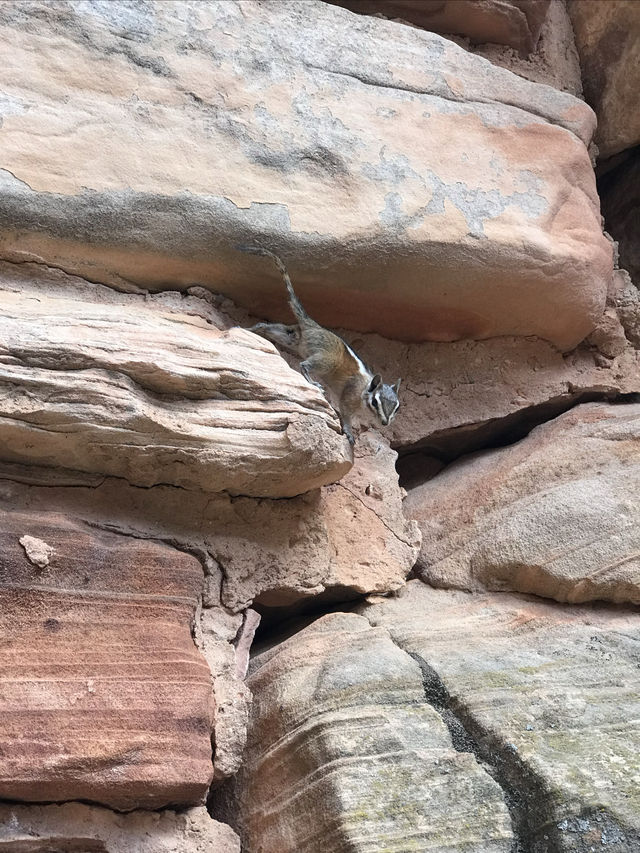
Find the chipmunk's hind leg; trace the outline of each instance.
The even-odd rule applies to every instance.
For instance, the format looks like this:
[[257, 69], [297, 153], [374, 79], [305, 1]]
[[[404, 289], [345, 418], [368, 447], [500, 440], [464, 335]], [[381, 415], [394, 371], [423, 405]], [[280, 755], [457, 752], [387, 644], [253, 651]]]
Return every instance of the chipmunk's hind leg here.
[[305, 379], [311, 384], [319, 388], [325, 393], [325, 388], [320, 382], [313, 379], [311, 374], [322, 376], [324, 372], [324, 360], [322, 354], [316, 353], [308, 357], [300, 363], [300, 369]]

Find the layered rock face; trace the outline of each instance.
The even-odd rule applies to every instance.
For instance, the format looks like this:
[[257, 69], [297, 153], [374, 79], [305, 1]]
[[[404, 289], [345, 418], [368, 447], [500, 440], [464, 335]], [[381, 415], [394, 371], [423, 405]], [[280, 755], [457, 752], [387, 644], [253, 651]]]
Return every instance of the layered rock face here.
[[[535, 334], [568, 351], [590, 332], [602, 311], [610, 277], [611, 251], [601, 232], [593, 176], [586, 148], [595, 126], [592, 110], [571, 95], [527, 82], [470, 54], [438, 35], [362, 16], [320, 2], [238, 3], [102, 5], [4, 3], [0, 10], [0, 36], [13, 46], [1, 80], [8, 97], [1, 134], [4, 172], [0, 196], [1, 256], [14, 260], [40, 259], [85, 277], [123, 287], [128, 282], [157, 289], [198, 283], [233, 297], [259, 315], [284, 317], [283, 284], [268, 263], [234, 250], [236, 243], [260, 242], [282, 252], [308, 309], [320, 321], [407, 340], [449, 340]], [[42, 135], [55, 134], [55, 144], [42, 146]], [[83, 153], [100, 149], [99, 162]]]
[[425, 700], [420, 666], [396, 646], [384, 629], [371, 629], [364, 618], [351, 614], [332, 614], [317, 621], [290, 640], [255, 656], [248, 683], [255, 696], [246, 760], [222, 813], [238, 824], [248, 849], [274, 853], [282, 850], [317, 851], [322, 845], [333, 851], [413, 850], [510, 852], [512, 836], [509, 817], [498, 786], [469, 753], [455, 749], [442, 719]]
[[349, 450], [335, 415], [323, 396], [283, 362], [272, 345], [241, 329], [222, 330], [214, 326], [215, 317], [197, 315], [189, 304], [125, 295], [66, 276], [6, 264], [0, 269], [2, 389], [0, 408], [5, 459], [121, 477], [140, 487], [168, 483], [190, 490], [225, 491], [256, 496], [288, 497], [339, 479], [350, 467]]
[[447, 717], [449, 713], [466, 730], [479, 755], [493, 767], [510, 800], [514, 827], [525, 850], [559, 853], [576, 853], [592, 849], [610, 849], [620, 853], [633, 853], [640, 848], [640, 811], [637, 798], [637, 781], [640, 770], [637, 743], [638, 666], [639, 618], [636, 611], [594, 607], [563, 608], [531, 598], [496, 595], [474, 595], [433, 590], [414, 580], [405, 587], [397, 599], [366, 608], [363, 613], [374, 626], [386, 628], [397, 645], [423, 663], [427, 687]]
[[[0, 850], [10, 853], [210, 853], [326, 851], [469, 853], [639, 853], [636, 738], [640, 585], [637, 554], [640, 391], [640, 298], [602, 228], [590, 147], [596, 116], [582, 100], [570, 25], [562, 3], [528, 0], [411, 4], [433, 13], [424, 30], [320, 2], [170, 2], [0, 2], [0, 429]], [[280, 252], [309, 313], [334, 329], [388, 382], [402, 376], [400, 412], [386, 431], [363, 417], [352, 449], [327, 396], [301, 376], [299, 361], [248, 330], [259, 319], [291, 320], [283, 282], [269, 260], [238, 250], [255, 243]], [[459, 32], [462, 46], [427, 30], [439, 20]]]

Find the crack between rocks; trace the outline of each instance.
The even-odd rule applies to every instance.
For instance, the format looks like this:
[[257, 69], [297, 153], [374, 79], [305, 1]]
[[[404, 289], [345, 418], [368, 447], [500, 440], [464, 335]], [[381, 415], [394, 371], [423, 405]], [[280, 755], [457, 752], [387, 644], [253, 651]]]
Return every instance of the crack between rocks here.
[[15, 265], [28, 265], [32, 264], [47, 269], [59, 271], [72, 278], [77, 279], [88, 283], [106, 287], [117, 293], [130, 293], [139, 295], [148, 296], [150, 292], [146, 289], [140, 287], [134, 283], [114, 273], [108, 273], [117, 277], [122, 284], [120, 288], [114, 283], [90, 278], [87, 276], [78, 272], [73, 272], [60, 265], [49, 263], [45, 261], [37, 255], [30, 255], [24, 260], [16, 260], [0, 254], [0, 260], [5, 263]]
[[416, 457], [437, 459], [444, 463], [437, 476], [462, 457], [474, 453], [488, 451], [511, 445], [525, 438], [532, 430], [549, 422], [579, 405], [592, 402], [606, 402], [612, 405], [621, 405], [638, 402], [639, 393], [621, 393], [613, 387], [593, 386], [579, 390], [569, 389], [566, 393], [512, 412], [502, 417], [467, 423], [434, 432], [428, 437], [412, 444], [401, 447], [392, 445], [399, 455], [396, 465], [400, 479], [400, 484], [409, 490], [433, 478], [411, 475], [411, 460], [416, 461]]
[[415, 547], [411, 543], [399, 536], [375, 510], [366, 503], [365, 503], [363, 499], [340, 481], [335, 484], [342, 488], [350, 494], [351, 494], [353, 498], [360, 502], [362, 506], [375, 516], [390, 533], [400, 542], [401, 542], [410, 548]]
[[532, 108], [526, 110], [522, 107], [507, 100], [497, 101], [493, 99], [479, 100], [460, 99], [442, 93], [422, 89], [416, 86], [411, 86], [406, 84], [388, 83], [371, 79], [359, 74], [329, 69], [310, 63], [304, 63], [305, 67], [336, 76], [356, 80], [364, 85], [382, 89], [405, 92], [437, 98], [464, 106], [496, 105], [508, 107], [526, 116], [535, 116], [547, 124], [568, 132], [586, 146], [585, 142], [578, 133], [561, 123], [552, 120], [541, 112]]
[[489, 749], [472, 729], [473, 719], [468, 715], [463, 714], [457, 702], [453, 700], [437, 671], [418, 654], [404, 649], [389, 632], [392, 641], [419, 665], [422, 675], [423, 687], [426, 701], [438, 713], [449, 732], [454, 749], [459, 752], [469, 752], [474, 755], [479, 765], [491, 776], [501, 789], [504, 801], [511, 817], [513, 840], [510, 853], [535, 853], [527, 838], [526, 817], [518, 788], [507, 776], [503, 767], [505, 757], [498, 744]]

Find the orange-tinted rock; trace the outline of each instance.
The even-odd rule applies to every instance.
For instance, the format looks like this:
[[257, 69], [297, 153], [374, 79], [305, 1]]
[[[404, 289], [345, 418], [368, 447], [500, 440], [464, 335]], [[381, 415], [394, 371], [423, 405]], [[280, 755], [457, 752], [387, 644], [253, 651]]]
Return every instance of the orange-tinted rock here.
[[405, 502], [405, 512], [419, 522], [423, 538], [417, 569], [419, 576], [432, 585], [473, 590], [513, 590], [575, 603], [599, 599], [640, 604], [640, 442], [640, 404], [616, 405], [594, 404], [582, 405], [532, 431], [527, 437], [511, 446], [463, 458], [424, 484], [411, 490]]
[[[203, 581], [202, 567], [197, 559], [163, 544], [115, 535], [78, 524], [57, 513], [4, 512], [0, 524], [0, 633], [3, 641], [0, 662], [0, 798], [36, 802], [79, 800], [95, 802], [121, 810], [195, 804], [203, 799], [213, 775], [210, 734], [214, 713], [210, 670], [192, 641], [191, 628]], [[53, 549], [44, 569], [30, 561], [19, 541], [27, 534]]]
[[574, 96], [525, 80], [470, 53], [438, 35], [318, 2], [218, 3], [106, 5], [0, 3], [0, 37], [13, 48], [0, 69], [4, 115], [0, 135], [3, 175], [0, 191], [0, 257], [21, 262], [32, 258], [117, 287], [184, 288], [196, 283], [228, 295], [263, 318], [289, 319], [282, 280], [269, 262], [237, 251], [237, 243], [261, 242], [282, 254], [305, 306], [317, 321], [415, 342], [536, 335], [567, 351], [588, 335], [601, 315], [612, 270], [610, 246], [602, 235], [595, 182], [587, 148], [596, 124], [592, 109]]
[[339, 479], [351, 466], [351, 452], [336, 415], [320, 391], [287, 365], [269, 342], [243, 329], [215, 327], [216, 311], [208, 318], [203, 300], [166, 295], [146, 298], [139, 294], [115, 294], [108, 288], [39, 267], [4, 264], [0, 266], [0, 410], [1, 454], [4, 459], [121, 477], [140, 487], [164, 482], [187, 489], [287, 498]]
[[483, 43], [488, 42], [508, 45], [525, 53], [530, 52], [536, 45], [544, 19], [551, 0], [329, 0], [357, 12], [371, 14], [381, 14], [388, 18], [398, 18], [428, 30], [440, 33], [453, 33], [469, 37], [473, 41]]

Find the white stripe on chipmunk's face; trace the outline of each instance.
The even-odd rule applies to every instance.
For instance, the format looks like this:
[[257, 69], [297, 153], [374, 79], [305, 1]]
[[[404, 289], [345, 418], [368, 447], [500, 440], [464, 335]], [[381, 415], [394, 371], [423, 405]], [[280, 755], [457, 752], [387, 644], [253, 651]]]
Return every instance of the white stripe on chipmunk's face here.
[[367, 395], [367, 403], [371, 409], [381, 422], [383, 426], [388, 426], [394, 418], [399, 408], [399, 402], [397, 394], [400, 383], [400, 379], [392, 386], [382, 383], [380, 376], [377, 373], [373, 378], [369, 387]]

